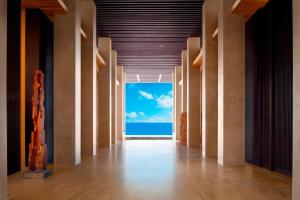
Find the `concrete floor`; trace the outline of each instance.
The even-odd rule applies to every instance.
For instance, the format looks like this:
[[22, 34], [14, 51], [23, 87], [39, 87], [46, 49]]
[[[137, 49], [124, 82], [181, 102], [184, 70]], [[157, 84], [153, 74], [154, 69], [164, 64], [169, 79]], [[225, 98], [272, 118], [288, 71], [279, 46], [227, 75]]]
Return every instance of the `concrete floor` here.
[[74, 167], [62, 167], [56, 168], [53, 175], [45, 180], [24, 180], [21, 173], [9, 176], [9, 199], [13, 199], [32, 200], [37, 199], [41, 200], [46, 199], [56, 200], [69, 199], [129, 200], [194, 200], [198, 199], [209, 200], [218, 199], [227, 200], [276, 200], [291, 199], [291, 178], [283, 175], [260, 168], [248, 165], [240, 167], [229, 168], [218, 166], [215, 159], [202, 160], [200, 156], [199, 149], [188, 150], [184, 147], [172, 141], [127, 141], [122, 144], [117, 145], [116, 147], [99, 149], [96, 157], [82, 160], [82, 164]]

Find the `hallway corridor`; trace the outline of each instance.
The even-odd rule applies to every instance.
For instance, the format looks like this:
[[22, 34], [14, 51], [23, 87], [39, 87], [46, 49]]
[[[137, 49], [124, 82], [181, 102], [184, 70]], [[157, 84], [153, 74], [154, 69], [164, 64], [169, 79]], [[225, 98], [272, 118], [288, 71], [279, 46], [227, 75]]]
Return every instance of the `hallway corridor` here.
[[214, 159], [208, 160], [202, 160], [199, 149], [193, 149], [189, 150], [185, 147], [177, 144], [173, 141], [141, 141], [129, 140], [119, 144], [111, 148], [104, 148], [98, 149], [98, 154], [93, 158], [83, 159], [82, 164], [77, 166], [67, 167], [56, 167], [53, 175], [47, 179], [35, 180], [22, 179], [22, 173], [17, 173], [8, 177], [9, 199], [33, 200], [38, 199], [76, 199], [127, 200], [196, 200], [200, 199], [207, 200], [213, 199], [232, 200], [276, 200], [291, 199], [291, 178], [265, 169], [246, 165], [242, 167], [237, 167], [231, 168], [218, 166]]

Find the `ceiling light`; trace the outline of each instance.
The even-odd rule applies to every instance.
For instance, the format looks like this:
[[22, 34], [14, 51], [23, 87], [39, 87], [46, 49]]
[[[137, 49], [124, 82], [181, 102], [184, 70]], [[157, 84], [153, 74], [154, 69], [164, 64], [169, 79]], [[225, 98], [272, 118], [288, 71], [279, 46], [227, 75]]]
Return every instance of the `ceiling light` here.
[[182, 78], [179, 82], [179, 86], [182, 86], [183, 82]]
[[159, 77], [158, 82], [161, 82], [162, 75], [160, 73]]

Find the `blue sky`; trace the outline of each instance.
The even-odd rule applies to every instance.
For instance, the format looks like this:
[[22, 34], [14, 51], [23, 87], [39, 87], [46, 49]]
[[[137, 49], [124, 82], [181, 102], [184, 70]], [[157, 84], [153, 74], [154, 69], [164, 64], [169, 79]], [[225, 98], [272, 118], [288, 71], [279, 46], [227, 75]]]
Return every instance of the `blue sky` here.
[[132, 84], [126, 83], [126, 122], [172, 122], [173, 104], [173, 91], [171, 83], [136, 83]]

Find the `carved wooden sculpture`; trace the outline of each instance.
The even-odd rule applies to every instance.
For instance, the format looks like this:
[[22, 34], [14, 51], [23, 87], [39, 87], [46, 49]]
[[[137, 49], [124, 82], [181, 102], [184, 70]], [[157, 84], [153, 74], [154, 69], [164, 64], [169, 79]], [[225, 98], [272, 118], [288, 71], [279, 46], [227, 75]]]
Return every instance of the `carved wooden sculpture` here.
[[43, 83], [44, 75], [39, 69], [34, 72], [34, 80], [32, 94], [32, 117], [34, 128], [31, 134], [31, 142], [29, 145], [29, 169], [33, 171], [34, 170], [43, 170], [47, 169], [47, 146], [45, 143], [44, 117], [45, 116], [44, 101], [44, 87]]
[[187, 114], [188, 113], [185, 112], [181, 113], [180, 124], [180, 144], [185, 145], [187, 144]]

